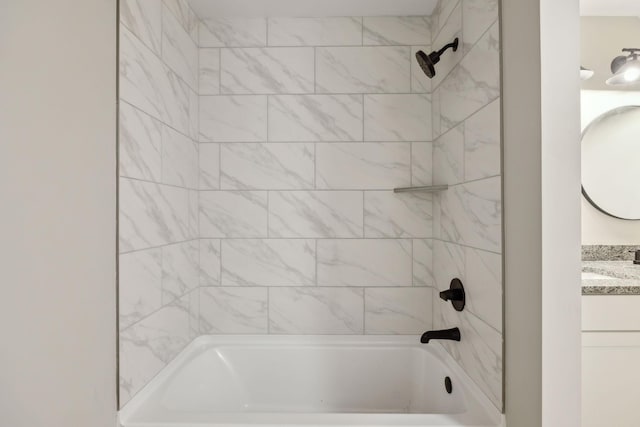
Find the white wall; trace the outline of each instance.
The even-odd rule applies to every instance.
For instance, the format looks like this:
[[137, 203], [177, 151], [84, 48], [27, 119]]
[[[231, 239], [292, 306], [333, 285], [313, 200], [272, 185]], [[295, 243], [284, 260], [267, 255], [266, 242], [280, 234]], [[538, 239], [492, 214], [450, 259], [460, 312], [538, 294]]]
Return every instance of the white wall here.
[[503, 101], [505, 272], [505, 402], [507, 425], [520, 427], [539, 426], [576, 427], [580, 425], [580, 219], [579, 108], [578, 54], [576, 48], [579, 44], [579, 7], [577, 0], [564, 2], [545, 0], [538, 2], [518, 2], [506, 0], [502, 3], [503, 43]]
[[[582, 202], [582, 244], [587, 245], [635, 245], [640, 244], [640, 221], [631, 221], [618, 219], [604, 214], [596, 209], [583, 197]], [[581, 90], [581, 124], [583, 130], [597, 117], [614, 108], [629, 105], [640, 105], [640, 91], [617, 91]]]
[[115, 329], [116, 145], [116, 0], [10, 0], [0, 3], [0, 196], [2, 205], [0, 227], [2, 284], [3, 290], [0, 302], [0, 334], [2, 341], [0, 356], [0, 425], [15, 427], [85, 426], [110, 427], [115, 425], [116, 395], [116, 333]]

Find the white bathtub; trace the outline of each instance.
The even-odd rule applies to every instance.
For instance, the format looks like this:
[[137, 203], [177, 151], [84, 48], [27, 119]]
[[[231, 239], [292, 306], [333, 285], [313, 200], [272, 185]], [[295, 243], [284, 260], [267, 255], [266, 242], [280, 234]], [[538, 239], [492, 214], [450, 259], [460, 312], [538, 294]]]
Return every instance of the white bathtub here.
[[[119, 412], [122, 427], [290, 426], [501, 426], [501, 415], [443, 349], [438, 343], [420, 344], [419, 337], [375, 336], [203, 336], [193, 342]], [[453, 393], [447, 394], [444, 383], [446, 375], [452, 379]]]

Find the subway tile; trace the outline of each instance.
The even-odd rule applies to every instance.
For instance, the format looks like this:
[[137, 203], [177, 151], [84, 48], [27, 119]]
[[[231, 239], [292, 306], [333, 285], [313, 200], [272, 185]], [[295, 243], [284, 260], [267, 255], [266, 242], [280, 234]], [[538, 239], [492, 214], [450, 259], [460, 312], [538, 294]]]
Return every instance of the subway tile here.
[[120, 178], [119, 197], [120, 251], [124, 252], [152, 247], [185, 240], [188, 234], [188, 190], [130, 179]]
[[238, 48], [221, 50], [221, 92], [227, 94], [301, 94], [314, 92], [314, 48], [292, 47], [290, 48]]
[[378, 17], [372, 16], [370, 17], [364, 17], [363, 26], [364, 24], [364, 45], [417, 45], [426, 44], [431, 41], [431, 35], [429, 18], [425, 16], [406, 16], [400, 17], [388, 16]]
[[285, 142], [310, 141], [362, 141], [362, 95], [280, 95], [270, 97], [269, 102], [269, 140]]
[[433, 174], [433, 143], [428, 142], [411, 143], [411, 184], [414, 186], [428, 186], [434, 183], [432, 178]]
[[465, 267], [466, 259], [466, 255], [465, 248], [457, 244], [437, 240], [433, 240], [433, 274], [436, 288], [440, 291], [449, 289], [450, 283], [454, 278], [458, 278], [465, 283], [466, 279]]
[[199, 243], [196, 239], [191, 241], [169, 245], [162, 247], [162, 300], [165, 305], [179, 298], [199, 286]]
[[162, 173], [163, 183], [173, 185], [194, 189], [198, 189], [198, 144], [194, 142], [189, 138], [164, 125], [162, 135]]
[[157, 0], [123, 0], [120, 4], [120, 22], [149, 48], [159, 55], [161, 52], [162, 27], [162, 3]]
[[356, 17], [331, 17], [303, 18], [270, 18], [268, 28], [268, 42], [270, 46], [339, 46], [344, 45], [353, 46], [362, 44], [362, 18]]
[[319, 93], [397, 93], [410, 92], [410, 69], [410, 46], [391, 46], [389, 47], [320, 47], [316, 49], [316, 88]]
[[119, 65], [120, 87], [120, 97], [124, 100], [157, 119], [187, 135], [190, 131], [190, 113], [192, 108], [190, 102], [191, 91], [188, 85], [164, 64], [160, 59], [125, 28], [122, 28], [120, 39], [120, 61]]
[[202, 191], [200, 195], [200, 237], [204, 238], [267, 237], [267, 193], [263, 191]]
[[441, 135], [443, 130], [441, 112], [441, 104], [440, 87], [433, 90], [431, 97], [431, 115], [432, 135], [432, 139], [434, 140]]
[[423, 72], [416, 59], [417, 52], [421, 50], [427, 54], [429, 54], [432, 50], [431, 45], [423, 45], [419, 46], [412, 46], [411, 49], [410, 61], [411, 71], [411, 93], [431, 93], [432, 89], [432, 80]]
[[465, 250], [465, 275], [464, 282], [467, 299], [467, 309], [500, 333], [502, 329], [502, 255], [466, 247]]
[[498, 18], [498, 0], [461, 0], [462, 4], [462, 10], [464, 26], [463, 30], [464, 40], [464, 48], [465, 52], [470, 50], [474, 44]]
[[267, 23], [265, 18], [249, 18], [234, 17], [232, 18], [206, 19], [200, 22], [199, 29], [199, 39], [200, 47], [253, 47], [266, 46]]
[[415, 94], [397, 95], [386, 94], [382, 95], [364, 95], [364, 137], [366, 141], [430, 141], [432, 137], [430, 123], [431, 107], [428, 95], [422, 94]]
[[459, 123], [466, 118], [498, 97], [500, 93], [500, 66], [499, 43], [499, 27], [497, 22], [490, 29], [476, 44], [453, 71], [449, 75], [441, 85], [440, 102], [441, 128], [443, 132]]
[[154, 118], [122, 101], [119, 106], [120, 122], [119, 130], [120, 138], [120, 151], [119, 156], [120, 176], [152, 181], [161, 182], [161, 140], [162, 124]]
[[161, 249], [148, 249], [119, 255], [119, 326], [121, 330], [126, 328], [162, 307], [161, 280], [162, 274]]
[[502, 214], [501, 191], [501, 177], [494, 177], [457, 186], [452, 194], [458, 201], [454, 204], [463, 208], [461, 215], [455, 218], [459, 220], [458, 227], [461, 233], [462, 240], [466, 245], [495, 252], [501, 252], [502, 244]]
[[464, 209], [464, 202], [460, 196], [461, 191], [457, 186], [449, 188], [447, 191], [439, 193], [440, 219], [440, 235], [438, 237], [451, 242], [460, 243], [464, 243], [462, 234], [466, 219]]
[[199, 288], [195, 288], [186, 295], [181, 298], [186, 306], [188, 306], [189, 322], [189, 333], [188, 337], [189, 341], [190, 341], [196, 338], [200, 335], [199, 328]]
[[315, 285], [315, 241], [310, 239], [229, 239], [222, 241], [222, 286], [234, 285], [245, 286], [278, 286]]
[[464, 125], [459, 125], [439, 137], [433, 144], [433, 182], [440, 184], [454, 185], [464, 181]]
[[447, 50], [441, 57], [436, 67], [436, 74], [432, 80], [432, 87], [438, 87], [444, 79], [462, 59], [465, 53], [462, 36], [462, 7], [459, 2], [452, 11], [448, 19], [441, 29], [437, 36], [433, 41], [432, 45], [434, 50], [438, 50], [450, 43], [454, 41], [455, 37], [459, 39], [459, 45], [455, 52], [451, 49]]
[[201, 334], [257, 334], [268, 333], [268, 292], [267, 288], [246, 287], [242, 288], [236, 287], [206, 287], [200, 289], [200, 298], [199, 329]]
[[195, 91], [189, 91], [189, 127], [188, 134], [191, 139], [198, 142], [199, 136], [199, 104], [200, 98]]
[[221, 285], [221, 241], [218, 239], [200, 239], [199, 254], [199, 259], [200, 279], [199, 283], [200, 287], [217, 286]]
[[291, 288], [275, 288], [269, 288], [269, 319], [270, 333], [283, 334], [363, 334], [363, 290], [355, 288], [317, 288], [313, 287]]
[[267, 96], [201, 96], [200, 101], [200, 142], [261, 142], [267, 140]]
[[421, 334], [430, 329], [432, 325], [431, 311], [432, 303], [432, 293], [430, 288], [365, 288], [365, 334]]
[[178, 300], [164, 307], [120, 333], [120, 344], [119, 363], [121, 404], [125, 404], [184, 348], [188, 342], [189, 330], [189, 311], [182, 300]]
[[199, 48], [199, 95], [215, 95], [220, 93], [220, 84], [221, 76], [220, 59], [221, 53], [219, 48]]
[[199, 19], [189, 5], [188, 0], [163, 0], [165, 6], [170, 11], [180, 24], [186, 33], [191, 37], [194, 42], [198, 43], [198, 25]]
[[410, 145], [401, 143], [336, 143], [316, 144], [316, 187], [322, 189], [389, 189], [410, 185]]
[[220, 188], [220, 144], [206, 143], [199, 143], [199, 186], [200, 190], [214, 190]]
[[419, 238], [427, 238], [432, 236], [432, 194], [398, 194], [388, 191], [366, 191], [365, 195], [364, 208], [364, 224], [365, 238], [406, 238], [410, 237]]
[[198, 47], [189, 34], [184, 29], [173, 14], [165, 7], [163, 8], [162, 43], [162, 58], [164, 62], [194, 90], [198, 90]]
[[466, 120], [464, 126], [465, 181], [474, 180], [499, 175], [501, 172], [501, 135], [500, 100], [497, 99]]
[[442, 310], [442, 316], [441, 327], [449, 327], [454, 324], [460, 328], [462, 339], [459, 343], [443, 342], [443, 345], [497, 408], [502, 408], [503, 361], [502, 354], [503, 342], [501, 334], [468, 311], [459, 313], [453, 310]]
[[433, 287], [435, 284], [433, 273], [434, 269], [433, 258], [433, 240], [429, 239], [413, 239], [413, 286], [426, 286]]
[[433, 40], [438, 35], [442, 28], [447, 22], [452, 12], [458, 4], [460, 0], [439, 0], [438, 3], [431, 16], [431, 20], [432, 38]]
[[345, 191], [336, 192], [326, 191], [276, 191], [270, 193], [269, 208], [269, 236], [290, 238], [299, 237], [313, 238], [332, 237], [362, 237], [363, 229], [363, 198], [361, 192]]
[[411, 240], [387, 239], [341, 239], [339, 240], [319, 240], [317, 244], [317, 275], [318, 285], [325, 286], [410, 286], [412, 282], [411, 271], [412, 255]]
[[312, 189], [314, 185], [314, 145], [309, 143], [234, 143], [221, 145], [221, 185], [223, 189]]
[[195, 239], [199, 238], [199, 190], [188, 190], [188, 231], [186, 237], [188, 239]]

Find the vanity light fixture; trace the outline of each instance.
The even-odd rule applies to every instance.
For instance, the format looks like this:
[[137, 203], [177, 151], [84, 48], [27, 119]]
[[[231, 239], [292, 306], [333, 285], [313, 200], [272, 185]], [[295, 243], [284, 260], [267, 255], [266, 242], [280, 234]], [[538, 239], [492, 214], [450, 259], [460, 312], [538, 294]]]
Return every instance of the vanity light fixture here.
[[609, 85], [628, 85], [640, 82], [640, 61], [638, 57], [640, 56], [640, 48], [625, 48], [621, 50], [629, 55], [626, 56], [622, 55], [614, 58], [611, 64], [611, 70], [614, 75], [605, 81]]
[[580, 69], [580, 77], [582, 81], [587, 80], [591, 78], [594, 74], [594, 71], [585, 67], [581, 66]]

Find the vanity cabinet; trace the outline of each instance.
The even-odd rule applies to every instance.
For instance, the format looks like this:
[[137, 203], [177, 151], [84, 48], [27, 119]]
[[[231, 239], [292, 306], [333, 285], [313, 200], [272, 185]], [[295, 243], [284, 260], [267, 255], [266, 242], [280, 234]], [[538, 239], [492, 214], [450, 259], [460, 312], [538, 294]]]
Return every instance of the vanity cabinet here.
[[587, 295], [582, 297], [582, 369], [583, 373], [582, 400], [583, 427], [640, 427], [640, 295]]

